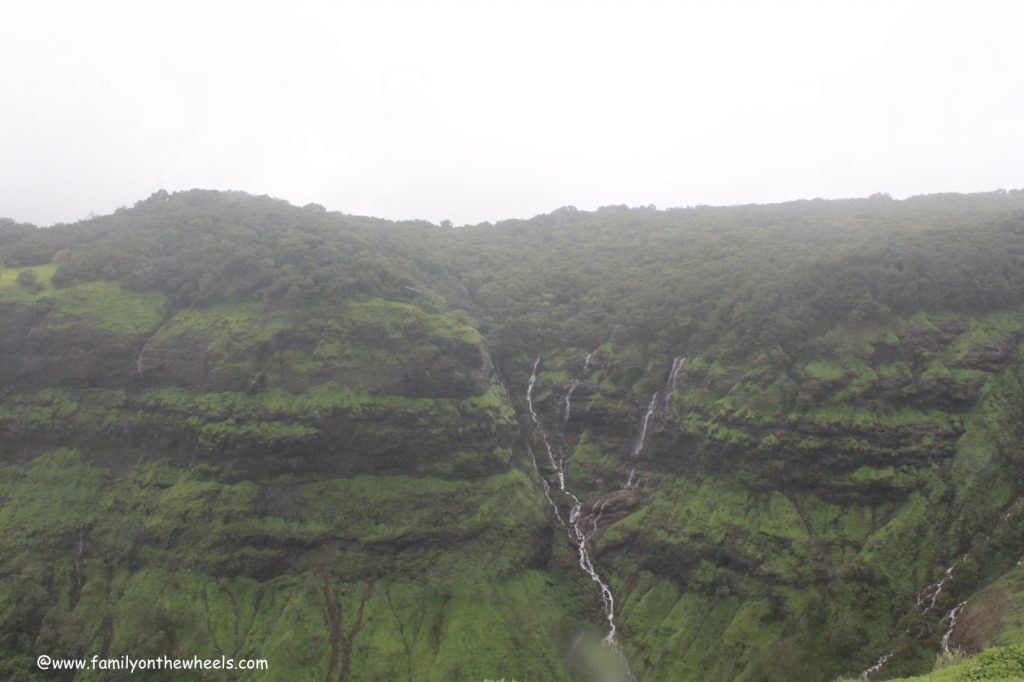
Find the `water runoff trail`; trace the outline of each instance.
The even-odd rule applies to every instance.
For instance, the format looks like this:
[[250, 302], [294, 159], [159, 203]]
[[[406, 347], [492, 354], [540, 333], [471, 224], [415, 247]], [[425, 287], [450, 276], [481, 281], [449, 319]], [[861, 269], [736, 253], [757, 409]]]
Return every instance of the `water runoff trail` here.
[[[566, 454], [554, 446], [537, 413], [533, 400], [533, 393], [541, 360], [540, 356], [534, 362], [526, 393], [527, 405], [537, 433], [544, 447], [549, 463], [557, 478], [559, 492], [569, 498], [571, 509], [567, 520], [562, 516], [554, 499], [550, 484], [540, 475], [545, 495], [553, 509], [556, 517], [567, 532], [569, 539], [577, 547], [579, 568], [598, 585], [603, 608], [608, 624], [608, 631], [603, 640], [604, 644], [614, 650], [623, 662], [629, 679], [635, 682], [635, 677], [629, 667], [617, 635], [615, 616], [615, 600], [611, 589], [596, 570], [588, 545], [589, 535], [584, 531], [585, 523], [581, 517], [582, 501], [566, 487]], [[579, 378], [573, 380], [560, 406], [565, 405], [565, 415], [571, 410], [571, 394], [578, 386], [589, 366], [590, 354], [584, 364], [584, 371]], [[535, 469], [538, 465], [531, 447], [530, 452]], [[563, 416], [563, 425], [568, 417]]]
[[[960, 556], [956, 561], [946, 568], [942, 576], [939, 580], [924, 587], [916, 596], [915, 605], [922, 615], [927, 615], [935, 609], [939, 597], [948, 583], [954, 576], [957, 566], [966, 558], [966, 554]], [[940, 644], [942, 651], [946, 653], [950, 653], [950, 642], [960, 614], [966, 604], [965, 600], [949, 611], [940, 622], [950, 621], [950, 625], [942, 637]], [[868, 680], [873, 675], [881, 671], [893, 657], [895, 652], [891, 651], [883, 655], [873, 664], [862, 672], [859, 677], [863, 680]]]
[[[577, 547], [579, 567], [598, 585], [605, 615], [608, 622], [608, 631], [603, 641], [617, 653], [626, 665], [626, 672], [631, 681], [636, 679], [627, 663], [618, 638], [615, 617], [615, 601], [613, 592], [597, 571], [590, 553], [589, 540], [596, 532], [605, 507], [614, 496], [637, 487], [635, 463], [631, 468], [627, 481], [620, 489], [594, 504], [585, 519], [582, 515], [583, 502], [567, 488], [567, 464], [564, 444], [553, 443], [541, 421], [533, 401], [533, 394], [541, 361], [539, 356], [533, 364], [526, 392], [526, 401], [536, 432], [543, 446], [551, 468], [557, 479], [559, 492], [567, 497], [571, 506], [568, 521], [562, 516], [550, 485], [542, 473], [540, 477], [545, 496], [552, 508], [555, 517], [566, 530], [570, 540]], [[685, 357], [675, 357], [665, 386], [653, 395], [641, 422], [640, 432], [629, 452], [634, 461], [643, 451], [651, 419], [659, 409], [666, 408], [680, 371], [685, 363]], [[593, 352], [585, 356], [581, 373], [571, 379], [559, 403], [557, 418], [560, 428], [564, 430], [572, 413], [572, 396], [590, 371]], [[529, 448], [534, 468], [540, 473], [534, 451]]]
[[[597, 585], [601, 593], [601, 601], [608, 624], [608, 633], [604, 638], [604, 642], [625, 658], [621, 646], [618, 642], [615, 624], [615, 597], [594, 566], [594, 561], [587, 546], [587, 537], [582, 526], [580, 515], [583, 504], [565, 485], [565, 453], [556, 451], [534, 405], [534, 388], [537, 384], [537, 372], [542, 364], [540, 356], [534, 362], [534, 368], [529, 376], [529, 382], [526, 386], [526, 406], [529, 410], [529, 416], [534, 422], [535, 430], [541, 439], [551, 467], [558, 479], [558, 491], [570, 500], [571, 506], [567, 523], [563, 518], [551, 494], [551, 486], [542, 474], [541, 481], [544, 486], [544, 493], [560, 523], [564, 526], [573, 545], [578, 547], [580, 567]], [[534, 456], [534, 467], [538, 459]], [[572, 389], [579, 385], [579, 381]], [[531, 448], [530, 455], [534, 455]]]
[[[672, 393], [675, 389], [678, 375], [687, 360], [684, 356], [677, 356], [673, 360], [669, 375], [664, 388], [655, 392], [650, 399], [646, 411], [642, 420], [639, 434], [632, 447], [630, 453], [631, 459], [636, 460], [642, 453], [645, 446], [650, 422], [653, 416], [660, 410], [664, 411], [667, 407]], [[623, 489], [632, 490], [637, 486], [635, 464], [630, 471]]]
[[[939, 597], [955, 574], [957, 568], [969, 555], [963, 554], [947, 567], [939, 580], [924, 587], [918, 594], [915, 601], [916, 606], [922, 615], [927, 615], [934, 611]], [[952, 638], [968, 600], [963, 600], [950, 609], [939, 621], [939, 623], [949, 623], [940, 641], [940, 650], [948, 655], [952, 650]], [[875, 663], [860, 674], [860, 679], [866, 680], [883, 668], [893, 656], [894, 652], [890, 651], [878, 659]], [[1021, 509], [1015, 500], [997, 523], [1005, 523]], [[982, 546], [987, 545], [992, 539], [992, 533], [984, 538]], [[1017, 565], [1024, 563], [1024, 558]]]

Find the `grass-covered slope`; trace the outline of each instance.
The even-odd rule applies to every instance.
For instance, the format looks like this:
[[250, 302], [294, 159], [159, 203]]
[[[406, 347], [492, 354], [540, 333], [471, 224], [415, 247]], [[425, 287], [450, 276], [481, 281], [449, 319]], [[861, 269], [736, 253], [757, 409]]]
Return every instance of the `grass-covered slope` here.
[[[622, 600], [622, 628], [646, 679], [818, 679], [864, 669], [884, 653], [897, 651], [886, 672], [918, 669], [932, 658], [947, 624], [941, 618], [979, 583], [1011, 566], [1020, 557], [1022, 536], [1019, 426], [1023, 404], [1019, 356], [1022, 318], [1012, 314], [971, 317], [934, 313], [861, 328], [840, 328], [821, 338], [815, 355], [798, 364], [710, 362], [700, 355], [689, 359], [643, 453], [636, 460], [622, 455], [629, 446], [606, 422], [616, 396], [601, 378], [615, 369], [615, 350], [599, 351], [592, 393], [577, 406], [580, 464], [594, 468], [590, 479], [611, 481], [589, 499], [615, 499], [619, 515], [604, 514], [605, 531], [597, 539], [599, 561], [614, 570]], [[942, 595], [926, 614], [914, 605], [920, 591], [966, 554]], [[643, 485], [627, 494], [615, 491], [629, 466], [638, 467]], [[641, 400], [634, 400], [633, 423], [638, 426]], [[589, 422], [591, 404], [598, 414]], [[662, 363], [651, 370], [668, 372]]]
[[377, 298], [287, 306], [264, 300], [175, 309], [161, 291], [135, 292], [107, 279], [54, 287], [54, 266], [36, 266], [30, 282], [18, 267], [0, 271], [0, 379], [0, 539], [0, 678], [34, 679], [36, 651], [56, 656], [201, 656], [269, 659], [268, 679], [477, 679], [502, 672], [536, 680], [567, 677], [561, 646], [582, 619], [574, 584], [548, 570], [551, 529], [537, 481], [524, 471], [514, 414], [494, 375], [483, 339], [463, 321], [411, 303]]
[[976, 656], [971, 657], [966, 660], [954, 660], [957, 656], [951, 657], [949, 661], [940, 659], [934, 671], [923, 675], [905, 678], [899, 678], [893, 682], [968, 682], [975, 681], [998, 682], [1016, 682], [1024, 678], [1024, 647], [1018, 646], [988, 648]]
[[398, 476], [226, 482], [217, 478], [217, 468], [201, 465], [181, 467], [134, 452], [136, 462], [117, 474], [70, 449], [39, 454], [30, 464], [4, 466], [0, 526], [6, 549], [0, 583], [4, 639], [3, 678], [30, 678], [36, 650], [59, 656], [107, 655], [266, 658], [273, 664], [265, 679], [474, 679], [508, 669], [523, 677], [557, 678], [565, 674], [558, 651], [551, 647], [572, 608], [561, 600], [566, 593], [530, 565], [540, 565], [537, 529], [545, 523], [523, 473], [512, 471], [472, 482]]

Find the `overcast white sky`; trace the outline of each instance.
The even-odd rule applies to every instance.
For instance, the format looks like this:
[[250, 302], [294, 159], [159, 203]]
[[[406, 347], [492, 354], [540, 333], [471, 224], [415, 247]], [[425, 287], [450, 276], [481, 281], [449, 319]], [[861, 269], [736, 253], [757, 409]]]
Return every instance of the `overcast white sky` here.
[[240, 189], [352, 213], [464, 223], [529, 216], [562, 206], [727, 204], [807, 198], [986, 190], [1024, 187], [1024, 1], [872, 1], [530, 2], [201, 2], [0, 0], [0, 215], [46, 225], [132, 204], [159, 189]]

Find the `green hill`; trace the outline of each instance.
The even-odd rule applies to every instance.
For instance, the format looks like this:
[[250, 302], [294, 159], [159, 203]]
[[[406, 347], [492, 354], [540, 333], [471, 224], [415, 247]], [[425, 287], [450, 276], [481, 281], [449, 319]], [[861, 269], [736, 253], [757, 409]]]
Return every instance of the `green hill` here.
[[[454, 228], [353, 217], [246, 194], [196, 191], [154, 196], [108, 216], [43, 229], [0, 221], [0, 556], [0, 678], [37, 679], [36, 655], [267, 657], [271, 670], [239, 679], [520, 680], [615, 679], [616, 657], [594, 643], [605, 634], [606, 612], [565, 526], [585, 532], [588, 557], [614, 596], [618, 640], [637, 680], [823, 680], [856, 674], [893, 652], [874, 680], [930, 670], [954, 608], [966, 600], [949, 638], [967, 651], [1022, 643], [1024, 528], [1021, 347], [1024, 332], [1024, 191], [730, 207], [564, 209], [528, 220]], [[558, 457], [564, 458], [566, 489], [580, 499], [579, 521], [572, 521], [572, 498], [558, 490]]]

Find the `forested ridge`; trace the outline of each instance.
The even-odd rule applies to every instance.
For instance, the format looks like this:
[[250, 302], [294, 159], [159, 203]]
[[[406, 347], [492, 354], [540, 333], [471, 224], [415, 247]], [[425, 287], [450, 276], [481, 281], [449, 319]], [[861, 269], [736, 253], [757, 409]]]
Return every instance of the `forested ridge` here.
[[594, 679], [597, 663], [586, 643], [602, 634], [602, 605], [564, 528], [577, 499], [593, 564], [614, 593], [621, 645], [632, 674], [642, 680], [825, 680], [859, 673], [891, 653], [871, 680], [923, 672], [949, 640], [966, 651], [1024, 643], [1016, 620], [1024, 608], [1024, 458], [1021, 350], [1024, 328], [1024, 190], [720, 207], [561, 209], [529, 219], [457, 227], [352, 216], [240, 192], [195, 191], [157, 194], [110, 215], [45, 228], [0, 221], [0, 532], [10, 550], [0, 564], [0, 677], [34, 680], [30, 661], [37, 652], [262, 653], [278, 666], [319, 679]]
[[1015, 304], [1024, 290], [1024, 191], [920, 196], [899, 202], [880, 194], [867, 199], [798, 201], [783, 204], [658, 210], [613, 205], [589, 213], [569, 207], [530, 219], [445, 229], [423, 221], [400, 223], [327, 212], [315, 203], [301, 209], [267, 197], [196, 190], [170, 195], [162, 192], [112, 215], [41, 230], [10, 222], [0, 236], [4, 262], [10, 267], [59, 263], [52, 283], [58, 288], [82, 281], [117, 280], [128, 290], [163, 290], [171, 305], [185, 306], [258, 299], [287, 303], [378, 296], [407, 300], [438, 293], [446, 306], [477, 315], [504, 352], [552, 344], [588, 346], [620, 327], [643, 338], [703, 347], [727, 337], [735, 353], [776, 347], [798, 352], [809, 337], [841, 320], [882, 320], [887, 315], [938, 307], [987, 311]]

